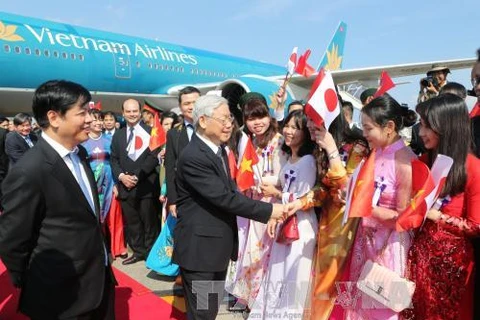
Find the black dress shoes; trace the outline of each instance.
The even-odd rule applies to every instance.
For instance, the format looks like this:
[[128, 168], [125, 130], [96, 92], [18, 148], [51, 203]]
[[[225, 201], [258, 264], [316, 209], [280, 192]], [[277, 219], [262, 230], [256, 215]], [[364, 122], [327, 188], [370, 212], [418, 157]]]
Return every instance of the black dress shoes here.
[[145, 260], [141, 258], [133, 255], [133, 256], [122, 261], [122, 265], [128, 265], [133, 264], [140, 261]]

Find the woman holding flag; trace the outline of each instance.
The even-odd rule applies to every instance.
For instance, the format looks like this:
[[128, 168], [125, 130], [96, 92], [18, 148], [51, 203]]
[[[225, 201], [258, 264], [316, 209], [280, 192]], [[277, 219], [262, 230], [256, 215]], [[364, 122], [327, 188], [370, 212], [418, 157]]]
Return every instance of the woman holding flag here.
[[[246, 93], [241, 99], [245, 125], [247, 134], [252, 140], [258, 159], [256, 164], [251, 163], [251, 169], [254, 174], [254, 185], [246, 190], [238, 189], [254, 199], [274, 203], [280, 203], [280, 199], [265, 195], [260, 187], [263, 184], [274, 186], [280, 186], [279, 174], [286, 161], [286, 155], [281, 149], [284, 140], [278, 129], [277, 122], [270, 116], [266, 101], [262, 95], [255, 93]], [[237, 222], [244, 235], [243, 245], [239, 240], [239, 256], [235, 268], [230, 268], [230, 272], [234, 272], [233, 281], [226, 286], [227, 291], [238, 298], [240, 302], [247, 306], [247, 312], [254, 302], [257, 295], [267, 267], [273, 240], [266, 232], [266, 225], [250, 220]], [[241, 170], [243, 160], [239, 159]]]
[[[295, 213], [297, 221], [298, 239], [287, 243], [281, 240], [281, 229], [283, 224], [276, 230], [277, 221], [270, 220], [268, 224], [268, 234], [277, 241], [273, 242], [268, 263], [268, 267], [260, 290], [253, 305], [249, 319], [270, 319], [279, 318], [300, 319], [303, 315], [305, 304], [307, 299], [311, 276], [310, 272], [315, 248], [318, 225], [314, 210], [311, 208], [305, 211], [300, 210]], [[284, 142], [282, 149], [288, 156], [288, 161], [282, 168], [280, 178], [282, 187], [281, 191], [272, 185], [262, 184], [263, 193], [281, 199], [283, 203], [289, 203], [310, 191], [316, 183], [316, 163], [313, 153], [316, 144], [311, 140], [309, 131], [307, 127], [307, 119], [302, 111], [294, 111], [287, 116], [283, 130]]]
[[[404, 126], [408, 127], [414, 124], [417, 116], [414, 111], [399, 105], [397, 101], [386, 93], [374, 99], [362, 109], [362, 120], [363, 134], [370, 146], [374, 150], [370, 156], [372, 161], [366, 161], [372, 168], [374, 183], [373, 198], [363, 193], [361, 197], [368, 198], [364, 207], [352, 206], [353, 216], [362, 217], [356, 235], [351, 257], [349, 281], [355, 283], [359, 281], [362, 270], [369, 260], [389, 269], [403, 277], [405, 274], [407, 255], [411, 242], [411, 236], [409, 232], [396, 232], [396, 220], [400, 213], [404, 211], [410, 203], [412, 186], [412, 168], [411, 161], [417, 157], [410, 148], [406, 146], [399, 133]], [[387, 320], [399, 319], [400, 315], [355, 288], [349, 288], [349, 303], [344, 305], [346, 319], [383, 319]]]
[[473, 155], [471, 149], [472, 141], [470, 121], [466, 104], [461, 98], [451, 94], [444, 94], [419, 104], [416, 109], [420, 116], [420, 136], [428, 150], [421, 160], [431, 167], [439, 153], [453, 158], [453, 163], [438, 200], [428, 212], [423, 227], [417, 232], [408, 255], [407, 276], [417, 285], [412, 300], [413, 308], [404, 311], [404, 318], [409, 319], [473, 319], [473, 286], [474, 258], [471, 238], [480, 235], [480, 160]]

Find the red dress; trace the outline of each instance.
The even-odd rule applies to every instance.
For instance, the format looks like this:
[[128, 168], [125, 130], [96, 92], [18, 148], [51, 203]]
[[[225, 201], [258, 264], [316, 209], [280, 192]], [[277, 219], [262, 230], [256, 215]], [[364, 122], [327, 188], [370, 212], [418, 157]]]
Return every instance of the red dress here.
[[469, 154], [466, 161], [467, 179], [465, 191], [452, 197], [450, 202], [441, 208], [443, 215], [438, 221], [427, 220], [424, 226], [416, 235], [410, 249], [408, 259], [407, 276], [416, 283], [416, 287], [412, 302], [414, 308], [403, 311], [403, 316], [407, 319], [417, 319], [421, 320], [436, 319], [440, 320], [455, 319], [472, 319], [473, 305], [473, 279], [474, 257], [471, 241], [471, 237], [478, 235], [480, 231], [480, 160]]

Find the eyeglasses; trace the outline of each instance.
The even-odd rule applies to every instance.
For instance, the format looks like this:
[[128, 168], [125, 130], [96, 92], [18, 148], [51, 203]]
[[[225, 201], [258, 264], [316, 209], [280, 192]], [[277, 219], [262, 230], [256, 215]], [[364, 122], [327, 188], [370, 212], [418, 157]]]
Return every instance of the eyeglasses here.
[[472, 78], [471, 81], [472, 86], [475, 87], [480, 84], [480, 77], [474, 77], [476, 78]]
[[226, 126], [228, 124], [232, 124], [234, 122], [235, 118], [231, 115], [230, 115], [227, 117], [221, 118], [217, 118], [204, 115], [207, 117], [215, 120], [222, 124], [224, 126]]

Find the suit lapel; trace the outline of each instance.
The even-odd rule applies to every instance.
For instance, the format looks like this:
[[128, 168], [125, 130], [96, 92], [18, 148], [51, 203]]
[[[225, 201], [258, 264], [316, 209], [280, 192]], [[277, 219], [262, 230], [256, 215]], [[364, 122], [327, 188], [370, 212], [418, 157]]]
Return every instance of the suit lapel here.
[[[45, 159], [47, 164], [51, 166], [51, 172], [52, 176], [56, 179], [68, 190], [72, 193], [72, 199], [79, 199], [78, 201], [89, 211], [90, 215], [96, 219], [89, 203], [82, 191], [77, 181], [63, 159], [59, 155], [44, 139], [40, 138], [37, 143], [38, 147], [42, 149], [45, 155]], [[91, 188], [94, 193], [94, 202], [98, 202], [98, 200], [95, 200], [95, 190], [97, 189]], [[88, 169], [86, 171], [88, 177]], [[96, 209], [98, 204], [95, 204]]]
[[[180, 155], [181, 151], [189, 144], [189, 140], [186, 126], [184, 126], [181, 131], [180, 133], [179, 142], [178, 153], [176, 154]], [[193, 138], [193, 135], [192, 136]]]
[[227, 163], [225, 163], [227, 167], [227, 173], [226, 173], [221, 160], [212, 150], [212, 149], [197, 137], [194, 135], [192, 135], [192, 142], [194, 139], [196, 143], [198, 143], [200, 150], [205, 153], [205, 154], [216, 166], [220, 174], [219, 174], [227, 185], [231, 188], [230, 178], [226, 176], [228, 172], [228, 167]]
[[[94, 203], [95, 211], [95, 215], [99, 220], [100, 216], [100, 208], [97, 185], [93, 174], [93, 173], [87, 160], [87, 154], [85, 149], [84, 148], [80, 148], [79, 155], [81, 162], [87, 176], [92, 192]], [[88, 205], [89, 207], [90, 209], [90, 205]], [[88, 204], [88, 199], [87, 202]]]

